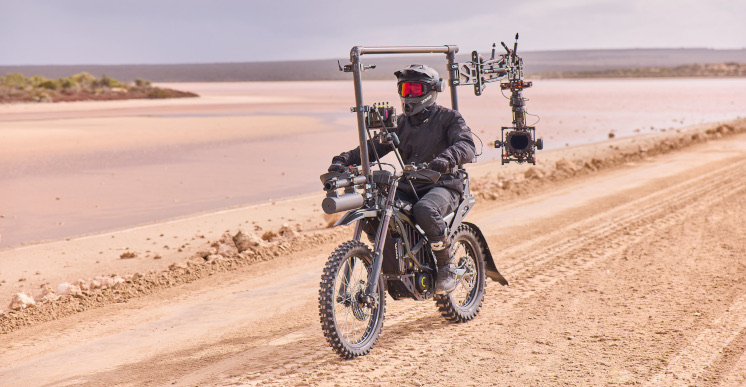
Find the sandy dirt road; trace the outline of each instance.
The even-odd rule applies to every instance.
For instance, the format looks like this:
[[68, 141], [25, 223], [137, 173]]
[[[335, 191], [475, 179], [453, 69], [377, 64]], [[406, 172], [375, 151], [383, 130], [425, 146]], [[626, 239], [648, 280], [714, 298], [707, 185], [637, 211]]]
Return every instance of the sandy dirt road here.
[[245, 268], [175, 287], [122, 304], [114, 304], [0, 336], [0, 384], [12, 386], [45, 385], [575, 385], [637, 384], [652, 385], [738, 385], [746, 382], [746, 135], [742, 134], [723, 140], [703, 143], [670, 154], [560, 183], [548, 190], [506, 203], [481, 202], [469, 219], [481, 227], [495, 253], [498, 267], [511, 283], [508, 288], [489, 282], [482, 312], [472, 323], [454, 325], [439, 316], [433, 302], [389, 301], [381, 340], [368, 356], [350, 361], [340, 360], [324, 342], [317, 316], [318, 283], [325, 259], [341, 239]]

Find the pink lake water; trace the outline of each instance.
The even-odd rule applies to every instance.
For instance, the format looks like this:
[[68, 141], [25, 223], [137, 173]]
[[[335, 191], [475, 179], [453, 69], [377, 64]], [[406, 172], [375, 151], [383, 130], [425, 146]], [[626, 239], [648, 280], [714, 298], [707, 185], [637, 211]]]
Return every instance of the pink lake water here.
[[[208, 83], [176, 83], [163, 86], [199, 93], [201, 98], [164, 101], [118, 101], [87, 103], [0, 105], [0, 142], [5, 143], [20, 130], [40, 129], [40, 136], [55, 135], [60, 145], [39, 145], [32, 135], [17, 145], [22, 150], [0, 160], [0, 248], [109, 230], [267, 200], [320, 191], [319, 175], [325, 171], [332, 156], [357, 146], [356, 118], [349, 108], [355, 104], [352, 82], [327, 82]], [[746, 78], [723, 79], [538, 80], [525, 93], [530, 124], [536, 124], [537, 136], [543, 138], [546, 150], [606, 140], [612, 131], [616, 137], [632, 136], [708, 122], [727, 121], [746, 115]], [[489, 145], [499, 136], [501, 126], [509, 126], [512, 119], [508, 101], [492, 83], [481, 97], [474, 96], [470, 87], [459, 88], [460, 110], [475, 134], [485, 143], [482, 161], [500, 157]], [[364, 83], [366, 103], [385, 102], [399, 105], [395, 82], [373, 81]], [[163, 134], [155, 137], [128, 138], [122, 122], [133, 118], [145, 132]], [[193, 126], [205, 125], [205, 133], [184, 138], [178, 123], [186, 119]], [[292, 120], [300, 118], [310, 126], [288, 131]], [[70, 123], [93, 126], [89, 132], [70, 131]], [[112, 133], [111, 137], [92, 141], [86, 133]], [[439, 102], [449, 107], [449, 95], [440, 95]], [[259, 116], [266, 127], [255, 127]]]

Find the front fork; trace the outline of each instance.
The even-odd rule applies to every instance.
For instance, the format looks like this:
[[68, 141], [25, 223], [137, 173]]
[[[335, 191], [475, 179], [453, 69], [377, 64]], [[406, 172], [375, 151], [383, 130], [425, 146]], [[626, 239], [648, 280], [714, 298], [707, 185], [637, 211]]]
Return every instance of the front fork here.
[[[345, 261], [343, 268], [343, 278], [340, 284], [338, 294], [348, 294], [350, 286], [349, 281], [351, 277], [353, 269], [349, 262]], [[362, 234], [363, 219], [361, 219], [356, 222], [356, 224], [353, 235], [353, 241], [360, 241]], [[341, 298], [338, 302], [342, 301]]]
[[376, 235], [373, 258], [372, 267], [368, 277], [368, 284], [362, 301], [371, 308], [376, 306], [376, 300], [374, 296], [377, 291], [378, 281], [381, 275], [383, 254], [383, 251], [386, 240], [386, 236], [388, 232], [389, 223], [393, 212], [393, 207], [398, 181], [394, 181], [391, 185], [386, 202], [382, 211], [381, 220]]

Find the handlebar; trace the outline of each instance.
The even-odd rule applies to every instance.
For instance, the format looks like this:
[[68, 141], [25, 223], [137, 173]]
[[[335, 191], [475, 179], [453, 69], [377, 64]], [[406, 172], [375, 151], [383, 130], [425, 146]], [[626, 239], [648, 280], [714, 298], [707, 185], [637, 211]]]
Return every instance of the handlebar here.
[[[323, 189], [328, 192], [338, 189], [351, 187], [367, 183], [366, 176], [357, 174], [357, 168], [346, 167], [342, 172], [329, 172], [321, 175], [320, 179], [323, 185]], [[402, 178], [406, 180], [421, 180], [433, 183], [437, 182], [440, 178], [442, 174], [436, 171], [429, 169], [427, 163], [421, 163], [416, 165], [414, 164], [405, 165], [402, 174]]]
[[406, 165], [403, 172], [403, 176], [407, 179], [412, 180], [424, 180], [433, 183], [437, 182], [441, 178], [441, 173], [432, 170], [427, 168], [429, 166], [425, 163], [422, 163], [418, 165]]
[[350, 178], [346, 178], [330, 179], [324, 182], [324, 190], [328, 191], [340, 188], [344, 188], [356, 185], [360, 185], [366, 183], [367, 179], [365, 176], [359, 175]]

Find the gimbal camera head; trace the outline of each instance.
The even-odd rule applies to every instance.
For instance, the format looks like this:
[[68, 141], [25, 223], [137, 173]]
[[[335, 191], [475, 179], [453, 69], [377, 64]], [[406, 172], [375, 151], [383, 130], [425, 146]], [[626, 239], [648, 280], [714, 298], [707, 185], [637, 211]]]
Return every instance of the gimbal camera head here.
[[[533, 82], [523, 81], [523, 60], [517, 55], [518, 35], [516, 33], [514, 46], [511, 50], [504, 42], [500, 42], [507, 53], [496, 56], [496, 44], [493, 45], [490, 59], [483, 59], [476, 50], [472, 52], [472, 61], [459, 65], [459, 85], [473, 84], [475, 95], [480, 96], [488, 83], [500, 81], [501, 90], [511, 90], [510, 105], [512, 109], [513, 119], [513, 127], [501, 127], [501, 139], [494, 142], [495, 148], [502, 148], [501, 155], [502, 164], [514, 161], [520, 163], [527, 162], [535, 164], [535, 150], [543, 150], [543, 139], [536, 139], [535, 132], [535, 127], [526, 125], [526, 114], [525, 104], [526, 100], [522, 95], [523, 89], [531, 87]], [[506, 77], [508, 82], [502, 82]]]

